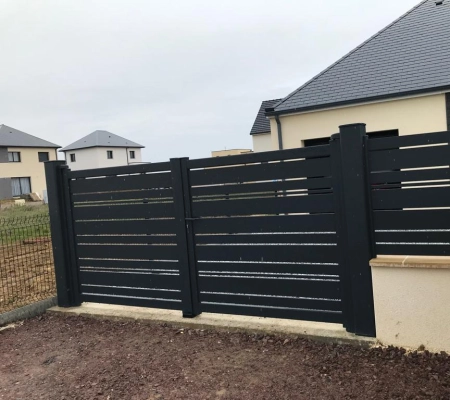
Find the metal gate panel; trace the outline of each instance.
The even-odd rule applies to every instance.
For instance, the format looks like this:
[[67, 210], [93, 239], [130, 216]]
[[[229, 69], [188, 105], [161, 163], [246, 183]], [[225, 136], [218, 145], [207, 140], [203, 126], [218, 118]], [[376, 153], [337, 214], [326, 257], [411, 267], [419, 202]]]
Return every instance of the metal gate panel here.
[[74, 222], [75, 238], [81, 300], [86, 301], [174, 309], [181, 309], [181, 283], [177, 253], [172, 182], [169, 163], [156, 164], [71, 172], [69, 178], [71, 197], [73, 204], [72, 214]]
[[330, 145], [306, 149], [299, 149], [273, 153], [244, 155], [220, 159], [196, 160], [188, 162], [196, 261], [200, 307], [201, 311], [334, 322], [342, 322], [341, 285], [339, 271], [334, 209], [335, 203], [332, 187], [330, 153]]

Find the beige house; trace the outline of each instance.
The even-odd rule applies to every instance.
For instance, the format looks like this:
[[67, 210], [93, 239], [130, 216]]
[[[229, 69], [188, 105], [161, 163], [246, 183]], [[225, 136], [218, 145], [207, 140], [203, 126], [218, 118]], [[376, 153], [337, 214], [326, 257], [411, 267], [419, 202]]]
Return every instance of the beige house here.
[[5, 125], [0, 125], [0, 200], [22, 195], [33, 192], [39, 194], [43, 198], [43, 192], [46, 188], [46, 184], [44, 166], [44, 161], [57, 160], [57, 150], [60, 146], [28, 134]]
[[424, 133], [450, 130], [450, 39], [450, 0], [440, 2], [425, 0], [315, 77], [282, 99], [263, 102], [251, 132], [254, 152], [310, 146], [327, 142], [330, 136], [338, 131], [340, 125], [365, 122], [368, 134], [376, 137]]
[[224, 150], [212, 151], [211, 153], [211, 157], [218, 157], [229, 156], [238, 155], [250, 153], [253, 151], [250, 149], [227, 149], [229, 150]]

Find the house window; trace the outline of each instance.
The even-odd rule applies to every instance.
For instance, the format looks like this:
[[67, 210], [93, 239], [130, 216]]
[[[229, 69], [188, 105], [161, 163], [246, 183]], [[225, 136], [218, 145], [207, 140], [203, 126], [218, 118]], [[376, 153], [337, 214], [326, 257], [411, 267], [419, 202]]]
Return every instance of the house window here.
[[[377, 138], [392, 137], [399, 136], [399, 130], [397, 129], [393, 129], [389, 130], [369, 132], [366, 133], [369, 138]], [[323, 137], [321, 138], [317, 138], [304, 140], [303, 142], [303, 146], [306, 147], [329, 144], [330, 142], [330, 137]]]
[[38, 152], [38, 156], [39, 162], [42, 162], [49, 161], [49, 153], [47, 152]]
[[31, 193], [31, 182], [29, 177], [21, 177], [19, 178], [11, 178], [12, 192], [13, 197]]
[[129, 153], [130, 155], [130, 159], [135, 159], [135, 151], [130, 151]]
[[107, 152], [107, 159], [113, 159], [113, 151], [109, 150]]
[[8, 152], [8, 161], [11, 162], [21, 162], [21, 153], [19, 152]]
[[377, 138], [392, 137], [399, 136], [399, 131], [398, 129], [394, 129], [392, 130], [377, 131], [371, 132], [367, 132], [368, 137], [371, 138]]
[[309, 147], [318, 145], [322, 145], [329, 144], [330, 140], [330, 137], [321, 137], [323, 138], [319, 138], [304, 140], [303, 143], [304, 147]]
[[76, 157], [75, 153], [71, 153], [70, 156], [70, 161], [72, 162], [76, 162]]

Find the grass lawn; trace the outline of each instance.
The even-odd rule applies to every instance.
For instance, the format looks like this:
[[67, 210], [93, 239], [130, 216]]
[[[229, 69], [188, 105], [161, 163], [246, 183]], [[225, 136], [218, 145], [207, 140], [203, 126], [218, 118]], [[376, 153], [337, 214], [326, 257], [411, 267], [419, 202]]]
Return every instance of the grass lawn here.
[[48, 207], [44, 205], [26, 205], [24, 206], [17, 206], [0, 211], [0, 313], [38, 301], [55, 295], [55, 284]]
[[50, 237], [50, 230], [48, 209], [48, 205], [34, 205], [32, 206], [27, 205], [23, 206], [17, 206], [5, 209], [0, 211], [0, 245], [40, 237]]

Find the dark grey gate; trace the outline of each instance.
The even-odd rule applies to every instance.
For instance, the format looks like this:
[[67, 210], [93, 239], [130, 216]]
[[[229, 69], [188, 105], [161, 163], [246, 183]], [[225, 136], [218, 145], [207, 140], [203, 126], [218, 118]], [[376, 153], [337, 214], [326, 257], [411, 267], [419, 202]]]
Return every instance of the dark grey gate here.
[[201, 311], [338, 322], [343, 322], [335, 217], [335, 205], [331, 175], [330, 144], [318, 147], [240, 156], [188, 161], [195, 250], [198, 275], [199, 303]]
[[185, 317], [193, 317], [202, 312], [214, 312], [343, 323], [348, 331], [374, 337], [375, 331], [370, 261], [377, 254], [448, 254], [450, 236], [449, 132], [368, 140], [363, 123], [341, 127], [327, 145], [288, 150], [200, 160], [174, 159], [169, 162], [71, 172], [62, 161], [46, 162], [46, 169], [59, 306], [74, 306], [86, 301], [164, 308], [182, 310]]

